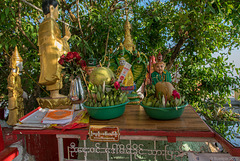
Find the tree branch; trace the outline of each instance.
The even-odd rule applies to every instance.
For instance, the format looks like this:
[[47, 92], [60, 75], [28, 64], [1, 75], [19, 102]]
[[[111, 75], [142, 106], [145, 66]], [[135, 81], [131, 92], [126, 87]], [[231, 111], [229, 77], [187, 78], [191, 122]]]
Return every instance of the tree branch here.
[[21, 32], [29, 42], [34, 49], [38, 50], [38, 49], [35, 45], [26, 34], [25, 31], [24, 32], [21, 26], [20, 29]]
[[[66, 0], [62, 0], [63, 3], [64, 3], [65, 7], [66, 10], [72, 9], [71, 8], [75, 3], [76, 5], [76, 2], [68, 3], [67, 4]], [[63, 4], [62, 4], [62, 5], [63, 5]]]
[[[65, 16], [64, 18], [65, 14], [64, 9], [63, 0], [62, 1], [62, 20], [64, 23], [65, 20]], [[65, 32], [65, 24], [62, 24], [62, 31], [63, 35], [62, 33], [63, 37], [64, 37], [66, 33]]]
[[[79, 0], [76, 1], [77, 7], [77, 19], [80, 30], [80, 32], [82, 37], [81, 41], [82, 39], [82, 43], [84, 46], [84, 40], [83, 42], [84, 35], [82, 29], [80, 20], [79, 15]], [[84, 49], [83, 52], [84, 56], [86, 53]]]
[[174, 51], [176, 46], [173, 47], [166, 50], [162, 53], [163, 61], [168, 53], [169, 55], [169, 53]]
[[[116, 7], [117, 3], [126, 1], [125, 0], [121, 0], [117, 1], [119, 0], [114, 0], [111, 5], [110, 8], [111, 14], [113, 14], [116, 10], [121, 9], [127, 8], [125, 7], [127, 6], [117, 6]], [[130, 4], [129, 2], [129, 5], [134, 4], [134, 2], [133, 0]]]
[[16, 23], [17, 27], [29, 42], [34, 49], [38, 50], [38, 49], [35, 45], [26, 34], [24, 30], [22, 29], [21, 18], [21, 9], [22, 5], [20, 1], [20, 0], [18, 2], [18, 16], [17, 25]]
[[119, 1], [118, 0], [114, 0], [111, 5], [110, 8], [111, 12], [112, 11], [114, 10], [116, 5]]
[[181, 37], [177, 44], [174, 48], [174, 50], [169, 61], [167, 65], [167, 69], [169, 70], [172, 66], [175, 60], [180, 53], [180, 50], [184, 43], [186, 39], [187, 38], [182, 37], [182, 39]]
[[109, 34], [111, 26], [109, 26], [108, 31], [106, 43], [105, 49], [105, 53], [103, 65], [105, 62], [105, 61], [107, 53], [108, 42], [109, 38]]

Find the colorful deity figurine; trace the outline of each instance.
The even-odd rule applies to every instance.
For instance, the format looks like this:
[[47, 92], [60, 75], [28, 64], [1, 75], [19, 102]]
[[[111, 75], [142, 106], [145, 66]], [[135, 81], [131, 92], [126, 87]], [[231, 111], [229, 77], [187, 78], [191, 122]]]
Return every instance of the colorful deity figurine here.
[[18, 51], [17, 47], [15, 47], [15, 50], [11, 58], [10, 64], [11, 72], [7, 79], [8, 81], [8, 87], [7, 85], [8, 91], [8, 100], [9, 100], [8, 104], [9, 116], [7, 122], [7, 124], [12, 126], [16, 124], [20, 118], [24, 116], [24, 114], [23, 95], [23, 91], [21, 83], [21, 79], [19, 75], [23, 68], [23, 61]]
[[149, 59], [150, 60], [148, 66], [147, 64], [147, 68], [148, 74], [147, 72], [145, 83], [146, 85], [151, 83], [151, 75], [154, 71], [154, 64], [156, 64], [155, 57], [154, 56], [150, 56]]
[[[134, 80], [133, 75], [131, 69], [132, 68], [130, 68], [127, 73], [124, 80], [121, 81], [123, 82], [121, 82], [123, 86], [127, 87], [130, 86], [134, 86]], [[120, 65], [117, 70], [117, 77], [118, 79], [120, 75], [124, 68], [124, 66], [126, 62], [125, 58], [123, 56], [119, 61]]]
[[138, 51], [137, 56], [132, 63], [132, 70], [134, 78], [134, 80], [136, 84], [136, 89], [139, 89], [142, 85], [145, 79], [147, 71], [147, 66], [144, 60], [143, 54], [139, 54], [141, 53], [139, 52]]
[[58, 7], [59, 5], [57, 0], [43, 0], [42, 6], [44, 14], [44, 20], [39, 26], [38, 37], [38, 41], [41, 69], [39, 81], [39, 84], [44, 85], [45, 85], [47, 90], [50, 91], [50, 97], [53, 98], [57, 98], [66, 97], [60, 94], [59, 95], [59, 91], [62, 87], [62, 77], [61, 73], [62, 67], [58, 62], [59, 59], [61, 55], [65, 54], [70, 51], [69, 45], [67, 41], [70, 39], [71, 35], [69, 28], [65, 26], [65, 35], [62, 39], [61, 35], [61, 31], [59, 28], [59, 26], [56, 21], [58, 18]]
[[170, 82], [170, 83], [172, 82], [171, 75], [166, 69], [165, 71], [165, 67], [166, 65], [162, 60], [161, 62], [157, 62], [154, 66], [154, 72], [151, 74], [152, 82], [153, 85], [156, 85], [156, 83], [161, 82]]

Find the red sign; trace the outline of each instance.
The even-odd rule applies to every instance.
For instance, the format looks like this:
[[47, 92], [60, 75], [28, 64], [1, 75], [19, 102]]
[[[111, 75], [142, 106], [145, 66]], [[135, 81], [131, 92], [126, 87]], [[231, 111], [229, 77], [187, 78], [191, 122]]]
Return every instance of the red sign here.
[[124, 80], [124, 76], [122, 76], [121, 75], [120, 80]]
[[94, 125], [90, 125], [89, 130], [89, 139], [94, 142], [118, 142], [120, 137], [119, 129], [118, 127], [108, 126]]

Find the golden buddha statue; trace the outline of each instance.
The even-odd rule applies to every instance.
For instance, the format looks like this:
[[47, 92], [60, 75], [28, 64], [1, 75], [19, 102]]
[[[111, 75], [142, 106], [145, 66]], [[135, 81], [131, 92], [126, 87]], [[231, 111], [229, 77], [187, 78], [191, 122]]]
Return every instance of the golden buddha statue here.
[[67, 97], [63, 95], [59, 94], [59, 91], [62, 87], [62, 76], [61, 72], [63, 67], [58, 63], [61, 55], [65, 54], [70, 51], [69, 45], [67, 41], [70, 39], [71, 35], [69, 28], [65, 25], [65, 35], [62, 39], [61, 34], [59, 27], [56, 21], [58, 18], [58, 4], [57, 0], [43, 0], [42, 7], [44, 14], [44, 20], [39, 26], [38, 37], [38, 41], [40, 60], [40, 70], [39, 84], [45, 85], [47, 90], [50, 91], [50, 97], [42, 98], [37, 98], [38, 103], [40, 107], [47, 108], [68, 108], [71, 104], [71, 100]]
[[55, 0], [45, 0], [42, 5], [43, 11], [45, 15], [44, 20], [39, 26], [38, 37], [39, 54], [40, 56], [41, 69], [39, 81], [39, 84], [44, 85], [45, 85], [47, 90], [50, 91], [50, 97], [53, 98], [57, 98], [66, 97], [60, 94], [59, 95], [59, 91], [62, 87], [62, 78], [61, 73], [62, 67], [58, 62], [59, 59], [61, 55], [70, 51], [70, 49], [67, 41], [70, 39], [71, 35], [69, 28], [65, 26], [65, 34], [66, 34], [62, 39], [61, 34], [61, 32], [59, 28], [59, 26], [56, 21], [58, 18], [58, 2]]
[[11, 58], [10, 64], [11, 72], [8, 77], [7, 82], [8, 80], [8, 87], [7, 85], [8, 91], [8, 104], [9, 116], [7, 122], [8, 125], [14, 125], [18, 122], [19, 118], [23, 117], [24, 115], [24, 110], [23, 99], [22, 94], [23, 96], [23, 91], [21, 83], [21, 79], [19, 75], [20, 72], [23, 68], [23, 60], [20, 55], [16, 46], [15, 49]]
[[[130, 68], [125, 77], [125, 78], [122, 83], [123, 86], [133, 86], [134, 84], [134, 80], [133, 75], [131, 69], [132, 68]], [[124, 66], [126, 62], [125, 58], [123, 57], [121, 57], [119, 61], [120, 65], [117, 70], [117, 74], [116, 72], [117, 78], [119, 77], [121, 73], [124, 68]]]

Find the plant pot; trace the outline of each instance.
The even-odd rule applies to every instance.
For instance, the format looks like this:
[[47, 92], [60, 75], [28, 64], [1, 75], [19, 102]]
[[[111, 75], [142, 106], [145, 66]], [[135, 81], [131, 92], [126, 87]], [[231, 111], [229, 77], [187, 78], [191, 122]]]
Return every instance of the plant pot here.
[[185, 108], [188, 104], [186, 101], [185, 104], [181, 106], [175, 107], [151, 107], [143, 105], [141, 101], [140, 105], [144, 108], [145, 112], [149, 117], [160, 120], [170, 120], [175, 119], [181, 116]]
[[85, 109], [87, 109], [88, 112], [91, 117], [95, 119], [102, 120], [106, 120], [113, 119], [119, 117], [124, 113], [126, 105], [129, 101], [125, 102], [125, 103], [112, 106], [98, 107], [92, 107], [86, 106], [84, 103], [83, 105]]

